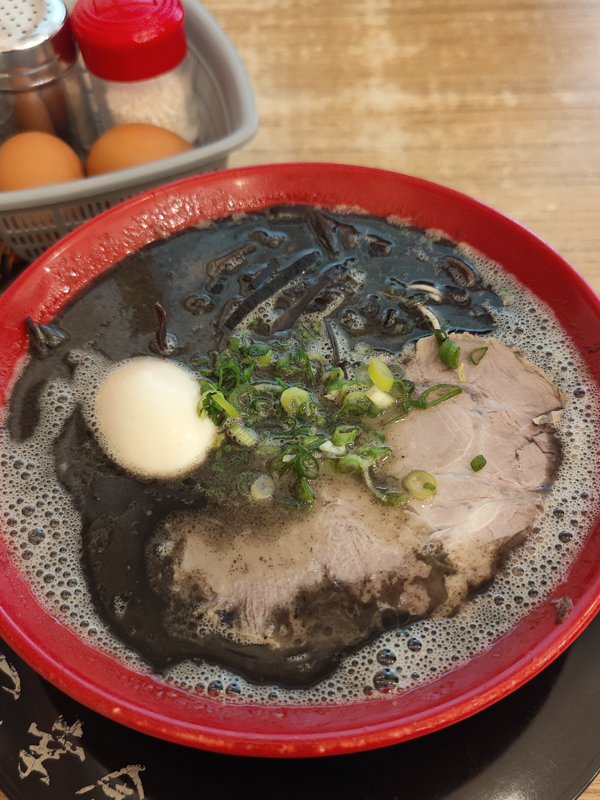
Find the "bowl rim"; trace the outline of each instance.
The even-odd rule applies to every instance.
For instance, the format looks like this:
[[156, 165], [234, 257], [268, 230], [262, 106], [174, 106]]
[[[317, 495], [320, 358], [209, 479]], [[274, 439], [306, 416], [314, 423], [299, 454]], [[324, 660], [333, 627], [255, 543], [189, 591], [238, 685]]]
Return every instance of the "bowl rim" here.
[[[261, 707], [248, 704], [228, 706], [204, 696], [197, 696], [135, 672], [77, 636], [39, 606], [0, 541], [0, 632], [10, 646], [47, 680], [88, 707], [132, 728], [181, 744], [237, 755], [300, 757], [348, 753], [392, 744], [432, 732], [461, 720], [499, 700], [535, 676], [574, 641], [600, 608], [600, 579], [596, 565], [600, 559], [597, 519], [567, 578], [540, 605], [481, 655], [419, 688], [394, 697], [383, 696], [350, 705]], [[420, 227], [439, 230], [470, 245], [514, 273], [543, 300], [549, 302], [565, 329], [571, 334], [598, 387], [600, 375], [600, 300], [588, 284], [560, 255], [523, 226], [467, 195], [422, 179], [368, 167], [312, 162], [261, 165], [207, 173], [151, 190], [102, 213], [66, 236], [29, 266], [0, 299], [0, 340], [5, 357], [0, 372], [0, 408], [5, 409], [6, 400], [26, 355], [25, 317], [45, 323], [96, 275], [136, 249], [199, 221], [290, 202], [328, 207], [355, 206], [377, 216], [396, 215]], [[556, 623], [556, 605], [567, 595], [574, 608], [561, 624]]]

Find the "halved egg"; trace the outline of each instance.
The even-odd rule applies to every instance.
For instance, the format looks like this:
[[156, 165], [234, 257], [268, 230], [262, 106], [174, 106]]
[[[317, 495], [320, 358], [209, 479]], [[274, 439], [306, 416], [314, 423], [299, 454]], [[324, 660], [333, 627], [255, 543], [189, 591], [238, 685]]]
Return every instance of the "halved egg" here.
[[215, 439], [217, 428], [210, 419], [201, 419], [197, 412], [197, 405], [200, 398], [200, 388], [197, 380], [186, 368], [173, 362], [153, 357], [144, 357], [124, 362], [111, 370], [101, 383], [95, 397], [95, 413], [100, 443], [108, 454], [121, 466], [140, 476], [160, 478], [180, 476], [198, 466], [205, 458]]

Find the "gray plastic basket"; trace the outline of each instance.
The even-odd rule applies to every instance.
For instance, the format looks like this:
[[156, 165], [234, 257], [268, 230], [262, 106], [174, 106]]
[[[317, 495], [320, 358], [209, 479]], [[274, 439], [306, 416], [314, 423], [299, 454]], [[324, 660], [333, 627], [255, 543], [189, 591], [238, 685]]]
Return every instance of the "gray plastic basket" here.
[[110, 174], [88, 178], [65, 184], [11, 192], [0, 193], [0, 238], [18, 255], [26, 261], [32, 261], [65, 234], [99, 213], [145, 190], [191, 175], [223, 168], [227, 165], [228, 155], [251, 140], [258, 129], [258, 118], [251, 84], [239, 55], [222, 29], [197, 0], [182, 0], [185, 9], [186, 29], [189, 47], [194, 60], [194, 86], [200, 111], [203, 143], [192, 151], [141, 166]]

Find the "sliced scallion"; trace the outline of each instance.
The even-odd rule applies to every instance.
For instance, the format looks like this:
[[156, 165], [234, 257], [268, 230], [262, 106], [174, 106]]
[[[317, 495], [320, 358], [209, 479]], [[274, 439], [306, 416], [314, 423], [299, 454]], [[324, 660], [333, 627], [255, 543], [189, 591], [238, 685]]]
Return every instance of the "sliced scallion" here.
[[352, 444], [361, 430], [357, 426], [338, 425], [331, 437], [332, 443], [336, 446]]
[[343, 456], [346, 452], [346, 445], [334, 445], [331, 440], [327, 440], [319, 446], [319, 450], [326, 454], [335, 457]]
[[389, 392], [394, 382], [394, 375], [386, 364], [378, 356], [370, 359], [368, 369], [368, 373], [375, 386], [384, 392]]
[[295, 468], [300, 478], [313, 479], [317, 478], [319, 474], [319, 464], [316, 458], [311, 453], [304, 449], [299, 453], [295, 460]]
[[289, 387], [284, 390], [281, 395], [280, 400], [282, 406], [287, 413], [291, 415], [306, 413], [311, 401], [311, 397], [308, 391], [297, 387]]
[[376, 497], [381, 501], [391, 505], [404, 505], [409, 499], [407, 494], [391, 488], [387, 486], [385, 487], [380, 487], [375, 485], [369, 471], [368, 465], [363, 468], [363, 477], [367, 486]]
[[[438, 384], [424, 391], [420, 396], [419, 400], [425, 403], [427, 408], [434, 406], [451, 398], [463, 392], [460, 387], [450, 384]], [[443, 390], [447, 390], [442, 394], [438, 393]]]
[[400, 399], [405, 399], [411, 394], [414, 389], [414, 384], [410, 381], [404, 381], [400, 379], [396, 379], [393, 384], [391, 388], [390, 392], [395, 398]]
[[442, 342], [438, 350], [438, 356], [442, 362], [453, 369], [457, 369], [459, 365], [460, 353], [460, 347], [453, 342], [448, 336]]
[[273, 353], [270, 349], [267, 352], [261, 355], [257, 359], [257, 364], [261, 367], [265, 367], [269, 365], [271, 361]]
[[252, 484], [250, 488], [250, 493], [253, 498], [259, 500], [272, 499], [275, 489], [275, 482], [269, 475], [260, 475]]
[[212, 401], [220, 408], [231, 418], [236, 418], [240, 416], [239, 411], [219, 392], [215, 392], [212, 396]]
[[324, 377], [328, 385], [333, 384], [338, 381], [344, 378], [344, 373], [341, 367], [335, 367], [327, 373]]
[[402, 482], [403, 487], [412, 495], [419, 500], [426, 500], [431, 498], [437, 490], [437, 482], [432, 474], [424, 470], [414, 469], [409, 472], [404, 478]]
[[338, 461], [336, 463], [336, 467], [339, 471], [347, 473], [361, 473], [365, 466], [365, 460], [356, 454], [349, 454], [344, 456]]
[[314, 502], [315, 497], [314, 493], [308, 481], [304, 478], [300, 478], [294, 485], [294, 496], [300, 503], [307, 504]]
[[474, 365], [478, 365], [481, 361], [485, 355], [488, 350], [488, 346], [483, 346], [474, 349], [469, 356], [471, 361]]
[[395, 403], [395, 398], [388, 391], [384, 391], [374, 384], [366, 393], [367, 396], [378, 409], [387, 409]]
[[365, 392], [357, 391], [351, 391], [344, 399], [342, 410], [348, 415], [361, 417], [367, 414], [372, 404], [371, 401]]
[[248, 447], [252, 447], [256, 445], [259, 437], [256, 432], [245, 427], [238, 423], [233, 423], [228, 429], [229, 435], [242, 445]]
[[470, 465], [473, 471], [476, 472], [480, 471], [486, 464], [486, 460], [484, 456], [480, 454], [471, 461]]

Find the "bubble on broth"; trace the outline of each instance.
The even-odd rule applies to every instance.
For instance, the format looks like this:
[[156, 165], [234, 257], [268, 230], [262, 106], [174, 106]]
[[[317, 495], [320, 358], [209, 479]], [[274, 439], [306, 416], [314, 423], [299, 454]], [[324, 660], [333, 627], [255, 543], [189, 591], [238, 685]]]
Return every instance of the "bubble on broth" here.
[[[538, 365], [565, 395], [566, 401], [558, 433], [563, 455], [550, 491], [540, 498], [543, 507], [534, 528], [524, 544], [512, 552], [489, 588], [464, 604], [453, 618], [419, 620], [407, 627], [388, 631], [343, 659], [332, 675], [309, 688], [287, 689], [274, 685], [258, 685], [229, 670], [188, 660], [166, 669], [162, 680], [183, 690], [232, 703], [256, 702], [267, 706], [356, 703], [380, 695], [392, 696], [428, 682], [481, 653], [542, 602], [565, 579], [598, 511], [597, 477], [600, 451], [597, 426], [599, 399], [584, 362], [550, 310], [499, 267], [468, 247], [459, 246], [457, 252], [474, 265], [483, 281], [506, 300], [504, 307], [492, 309], [496, 324], [494, 335], [508, 344], [518, 346], [529, 360]], [[91, 409], [94, 392], [111, 365], [96, 353], [75, 352], [69, 358], [78, 364], [75, 380], [58, 379], [48, 382], [39, 396], [39, 420], [34, 435], [21, 441], [13, 438], [7, 428], [2, 430], [1, 455], [3, 534], [12, 559], [36, 595], [41, 605], [85, 640], [142, 673], [153, 670], [116, 637], [94, 606], [81, 564], [79, 535], [81, 520], [69, 493], [56, 477], [53, 450], [57, 438], [77, 406]], [[114, 596], [116, 613], [126, 608], [127, 598]], [[275, 310], [268, 304], [256, 313], [267, 319]], [[331, 353], [331, 344], [322, 336], [320, 346], [323, 353]], [[405, 224], [393, 219], [390, 237]], [[88, 424], [93, 431], [96, 422], [88, 417]]]

